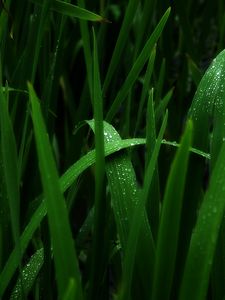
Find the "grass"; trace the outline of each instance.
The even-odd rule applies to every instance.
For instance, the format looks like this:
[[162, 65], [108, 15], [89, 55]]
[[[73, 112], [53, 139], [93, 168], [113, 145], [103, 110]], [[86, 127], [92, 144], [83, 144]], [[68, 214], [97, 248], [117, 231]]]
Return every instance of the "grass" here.
[[224, 24], [225, 6], [223, 1], [186, 1], [185, 10], [180, 2], [158, 1], [151, 0], [97, 1], [26, 0], [16, 1], [5, 0], [0, 7], [0, 252], [0, 299], [36, 299], [88, 300], [177, 299], [216, 300], [225, 299], [224, 277], [225, 273], [224, 223], [225, 201], [225, 105], [225, 80]]

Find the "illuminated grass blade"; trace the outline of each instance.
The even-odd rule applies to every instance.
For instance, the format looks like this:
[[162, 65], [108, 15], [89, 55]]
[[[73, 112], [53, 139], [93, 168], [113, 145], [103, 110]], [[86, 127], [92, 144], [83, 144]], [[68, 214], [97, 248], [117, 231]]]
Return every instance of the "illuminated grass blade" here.
[[[133, 219], [133, 213], [140, 200], [139, 195], [140, 190], [137, 185], [136, 176], [132, 164], [128, 155], [123, 152], [119, 153], [113, 157], [106, 160], [106, 173], [109, 184], [111, 196], [111, 201], [114, 214], [119, 237], [121, 243], [122, 251], [126, 251], [127, 243], [130, 230]], [[140, 234], [138, 237], [138, 244], [136, 262], [136, 271], [138, 275], [134, 278], [144, 286], [143, 295], [148, 293], [148, 288], [145, 284], [146, 278], [150, 278], [151, 270], [152, 272], [151, 265], [152, 260], [146, 258], [149, 257], [154, 258], [154, 243], [146, 212], [144, 208], [139, 216], [140, 220]], [[104, 121], [104, 126], [105, 144], [121, 140], [120, 136], [114, 128], [108, 123]], [[94, 130], [94, 126], [93, 121], [87, 121], [93, 130]]]
[[201, 80], [194, 98], [190, 109], [189, 116], [193, 121], [194, 125], [194, 147], [200, 150], [207, 151], [209, 146], [209, 138], [210, 128], [212, 125], [213, 131], [213, 136], [211, 144], [211, 164], [212, 168], [215, 163], [217, 157], [225, 135], [225, 119], [224, 115], [225, 107], [225, 103], [224, 99], [225, 95], [225, 87], [224, 83], [225, 75], [225, 50], [223, 50], [213, 61], [209, 68], [206, 72]]
[[56, 277], [59, 295], [63, 295], [67, 288], [68, 283], [71, 278], [75, 280], [77, 287], [77, 293], [76, 295], [77, 299], [82, 299], [82, 291], [78, 266], [72, 235], [70, 228], [66, 205], [61, 191], [56, 168], [51, 148], [44, 124], [39, 102], [31, 85], [28, 84], [30, 99], [32, 107], [32, 117], [34, 128], [39, 164], [40, 171], [47, 209], [48, 220], [49, 222], [50, 232], [52, 239], [53, 253], [56, 271]]

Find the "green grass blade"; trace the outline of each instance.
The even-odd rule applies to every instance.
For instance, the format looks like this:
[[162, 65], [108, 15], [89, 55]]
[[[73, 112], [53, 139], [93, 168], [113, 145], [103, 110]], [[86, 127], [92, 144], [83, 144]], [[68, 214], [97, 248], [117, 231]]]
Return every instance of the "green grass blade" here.
[[[73, 165], [68, 169], [60, 179], [60, 183], [61, 191], [64, 192], [70, 187], [82, 172], [95, 163], [96, 154], [94, 149], [80, 159]], [[27, 225], [23, 233], [20, 238], [21, 248], [21, 253], [23, 254], [27, 247], [34, 233], [38, 228], [41, 222], [45, 216], [47, 212], [45, 201], [43, 200], [32, 216], [30, 221]], [[1, 298], [19, 264], [18, 254], [18, 247], [16, 247], [11, 254], [3, 270], [0, 275], [0, 296]], [[126, 148], [145, 144], [145, 139], [129, 139], [125, 140], [120, 140], [116, 142], [111, 142], [105, 146], [105, 156], [108, 156]]]
[[[0, 86], [0, 115], [1, 137], [1, 154], [4, 178], [7, 194], [9, 208], [11, 221], [11, 225], [14, 241], [17, 245], [19, 243], [20, 227], [20, 196], [19, 179], [17, 149], [15, 136], [13, 130], [13, 128], [8, 109], [8, 93], [3, 94], [2, 88]], [[18, 254], [20, 253], [18, 248]]]
[[211, 267], [212, 267], [213, 258], [217, 242], [217, 239], [224, 214], [225, 206], [225, 175], [224, 177], [225, 171], [224, 167], [225, 165], [225, 144], [224, 142], [212, 173], [208, 190], [205, 196], [199, 211], [197, 222], [192, 235], [184, 272], [179, 299], [183, 300], [187, 299], [200, 300], [206, 299], [206, 294], [208, 289], [208, 285]]
[[[110, 189], [112, 206], [122, 250], [125, 251], [127, 244], [128, 236], [132, 222], [134, 208], [138, 205], [139, 197], [139, 190], [136, 179], [136, 176], [130, 159], [126, 153], [122, 152], [115, 156], [106, 160], [106, 173]], [[153, 256], [154, 252], [154, 244], [145, 209], [143, 209], [141, 215], [139, 215], [140, 221], [140, 233], [138, 247], [138, 253], [136, 262], [137, 272], [136, 280], [142, 284], [144, 288], [142, 292], [144, 294], [148, 294], [148, 288], [145, 284], [146, 278], [150, 278], [151, 270], [151, 260], [143, 259], [143, 257]], [[108, 123], [104, 122], [104, 126], [105, 144], [121, 140], [120, 136], [114, 128]], [[94, 126], [93, 121], [88, 121], [90, 126], [94, 131]]]
[[[177, 248], [179, 233], [179, 229], [185, 183], [185, 181], [187, 170], [189, 154], [189, 149], [191, 144], [192, 132], [192, 124], [190, 121], [187, 125], [186, 130], [184, 134], [171, 167], [169, 176], [167, 182], [160, 218], [159, 232], [158, 233], [156, 251], [156, 257], [154, 273], [154, 277], [152, 295], [152, 299], [170, 299], [170, 293], [172, 285], [176, 258]], [[162, 282], [164, 283], [163, 288], [162, 287]]]
[[[88, 26], [87, 21], [81, 20], [80, 21], [80, 28], [83, 46], [84, 54], [85, 58], [85, 62], [87, 71], [87, 75], [90, 93], [91, 96], [92, 94], [92, 58], [90, 42], [90, 38]], [[78, 0], [78, 3], [81, 8], [84, 8], [84, 0]]]
[[[140, 250], [137, 243], [141, 241], [142, 232], [140, 231], [141, 227], [143, 212], [145, 211], [145, 207], [149, 193], [150, 187], [157, 161], [162, 139], [166, 128], [167, 120], [168, 115], [166, 114], [161, 127], [158, 138], [156, 143], [150, 160], [146, 171], [144, 181], [144, 185], [142, 190], [139, 194], [140, 199], [138, 201], [134, 211], [130, 230], [128, 240], [126, 247], [124, 266], [124, 270], [121, 295], [120, 294], [121, 299], [129, 299], [130, 297], [133, 272], [135, 257], [136, 255], [136, 259], [139, 263], [140, 255], [145, 264], [145, 268], [141, 269], [146, 278], [144, 282], [144, 287], [146, 290], [145, 299], [149, 299], [151, 292], [151, 283], [153, 279], [153, 268], [155, 256], [155, 247], [152, 247], [151, 251], [147, 257], [141, 256], [143, 255]], [[140, 247], [144, 247], [143, 243]]]
[[223, 50], [213, 61], [206, 73], [204, 75], [198, 87], [197, 91], [195, 95], [190, 109], [189, 116], [193, 119], [194, 125], [194, 141], [193, 145], [198, 149], [203, 151], [207, 151], [209, 146], [209, 138], [210, 126], [213, 125], [213, 134], [211, 154], [211, 165], [213, 166], [215, 162], [221, 146], [225, 135], [224, 108], [225, 103], [224, 99], [225, 93], [224, 79], [225, 73], [225, 50]]
[[114, 50], [112, 56], [107, 72], [103, 86], [103, 94], [105, 94], [110, 84], [112, 78], [116, 69], [119, 64], [120, 59], [128, 37], [128, 33], [129, 33], [133, 18], [134, 18], [139, 1], [137, 0], [130, 0], [127, 7], [126, 12], [119, 34]]
[[165, 79], [165, 70], [166, 72], [165, 67], [166, 69], [165, 62], [165, 58], [164, 58], [161, 64], [159, 75], [159, 77], [157, 81], [157, 84], [155, 88], [155, 101], [156, 105], [158, 105], [161, 98], [163, 87]]
[[103, 123], [103, 102], [101, 88], [99, 69], [97, 46], [95, 34], [93, 29], [93, 39], [94, 43], [93, 48], [93, 100], [95, 135], [95, 149], [96, 153], [95, 172], [95, 191], [94, 214], [94, 221], [93, 244], [91, 267], [91, 271], [89, 293], [89, 299], [99, 299], [100, 295], [100, 291], [99, 291], [104, 273], [105, 252], [106, 243], [105, 228], [107, 221], [107, 205], [104, 193], [105, 160], [104, 155], [104, 146]]
[[198, 86], [200, 82], [202, 77], [202, 73], [193, 60], [188, 56], [187, 58], [188, 60], [188, 65], [189, 69], [192, 79], [196, 86]]
[[150, 56], [149, 59], [145, 75], [142, 91], [140, 100], [140, 104], [138, 108], [137, 120], [135, 129], [135, 133], [136, 133], [140, 125], [142, 117], [144, 104], [147, 96], [151, 78], [153, 71], [154, 64], [155, 60], [156, 52], [156, 46], [155, 46], [152, 51]]
[[[52, 10], [64, 15], [89, 21], [98, 22], [107, 22], [107, 20], [99, 15], [85, 9], [84, 9], [72, 4], [64, 2], [65, 1], [54, 0], [56, 1], [52, 1], [51, 8]], [[37, 0], [31, 0], [35, 3], [40, 4], [38, 5], [43, 5], [45, 1]]]
[[21, 299], [25, 296], [26, 298], [35, 281], [42, 266], [44, 258], [44, 253], [43, 248], [42, 248], [38, 250], [33, 254], [28, 262], [22, 270], [21, 275], [22, 273], [22, 279], [21, 281], [21, 277], [19, 277], [16, 284], [10, 297], [10, 300]]
[[46, 132], [39, 102], [35, 93], [31, 85], [28, 85], [30, 98], [32, 109], [32, 120], [33, 120], [35, 136], [39, 161], [39, 165], [44, 192], [47, 209], [48, 220], [52, 239], [53, 251], [56, 273], [56, 277], [59, 295], [63, 295], [66, 291], [68, 282], [71, 278], [76, 281], [77, 289], [77, 293], [76, 295], [77, 299], [82, 299], [82, 291], [78, 266], [72, 235], [70, 228], [67, 210], [63, 196], [61, 191], [56, 168], [50, 144]]
[[155, 29], [146, 43], [143, 49], [135, 62], [128, 75], [123, 85], [119, 91], [108, 112], [106, 116], [107, 121], [111, 121], [115, 115], [119, 108], [122, 103], [125, 99], [133, 85], [135, 81], [138, 77], [144, 65], [148, 59], [155, 44], [159, 38], [161, 34], [169, 16], [170, 12], [170, 8], [169, 8], [162, 17]]
[[[159, 175], [158, 172], [158, 163], [156, 163], [155, 170], [151, 183], [151, 187], [149, 191], [148, 199], [146, 205], [148, 212], [149, 220], [154, 238], [155, 241], [156, 239], [158, 229], [159, 219], [160, 197]], [[155, 148], [156, 140], [155, 116], [154, 110], [153, 95], [153, 88], [149, 94], [148, 105], [147, 103], [146, 126], [146, 147], [145, 166], [145, 170], [149, 163]]]
[[156, 126], [157, 126], [160, 120], [164, 114], [164, 113], [173, 94], [173, 92], [174, 88], [173, 88], [167, 92], [167, 93], [162, 99], [157, 106], [155, 110], [155, 118]]

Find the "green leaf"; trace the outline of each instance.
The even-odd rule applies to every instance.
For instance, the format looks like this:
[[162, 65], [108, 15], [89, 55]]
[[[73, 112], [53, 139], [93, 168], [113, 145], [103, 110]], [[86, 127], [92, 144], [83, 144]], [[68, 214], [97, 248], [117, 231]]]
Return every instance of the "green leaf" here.
[[[138, 201], [133, 212], [131, 227], [128, 238], [125, 255], [124, 264], [124, 270], [121, 295], [120, 294], [121, 299], [129, 299], [131, 291], [132, 276], [136, 275], [135, 278], [136, 280], [139, 274], [133, 274], [133, 270], [135, 259], [140, 264], [140, 260], [144, 261], [144, 265], [140, 265], [142, 276], [146, 278], [142, 281], [145, 292], [145, 299], [149, 299], [151, 292], [151, 287], [150, 285], [153, 279], [153, 269], [155, 257], [155, 245], [153, 239], [147, 242], [151, 242], [151, 248], [147, 248], [147, 243], [142, 242], [143, 238], [143, 231], [141, 226], [143, 221], [143, 217], [145, 212], [145, 208], [148, 197], [151, 184], [156, 165], [161, 143], [166, 127], [168, 115], [166, 114], [162, 124], [157, 140], [154, 147], [151, 158], [146, 169], [143, 188], [140, 192]], [[144, 250], [148, 250], [148, 256], [144, 251]], [[141, 249], [145, 247], [147, 249]], [[140, 246], [137, 244], [141, 243]]]
[[46, 204], [51, 237], [52, 239], [53, 253], [56, 271], [56, 277], [58, 288], [59, 296], [64, 294], [67, 288], [68, 283], [71, 278], [76, 281], [77, 289], [76, 299], [82, 299], [82, 291], [80, 279], [80, 273], [78, 267], [78, 263], [74, 247], [72, 235], [70, 228], [67, 209], [60, 186], [55, 163], [42, 116], [39, 101], [31, 85], [28, 83], [29, 94], [32, 107], [32, 117], [34, 128], [37, 151], [39, 162], [39, 166]]
[[[62, 176], [59, 181], [60, 183], [61, 191], [64, 192], [71, 186], [78, 177], [83, 172], [90, 166], [95, 163], [96, 154], [94, 149], [82, 157], [67, 170]], [[32, 216], [29, 223], [27, 225], [20, 238], [21, 249], [20, 250], [22, 255], [24, 253], [34, 233], [38, 228], [41, 222], [47, 213], [46, 204], [43, 198], [41, 203]], [[11, 254], [3, 270], [0, 275], [0, 296], [1, 298], [19, 264], [17, 252], [18, 252], [18, 247], [16, 247]], [[121, 150], [126, 148], [145, 144], [145, 139], [129, 139], [125, 140], [120, 140], [115, 142], [111, 142], [105, 145], [105, 156], [108, 156]]]
[[[124, 151], [115, 156], [106, 160], [106, 173], [109, 184], [111, 197], [111, 201], [121, 246], [123, 253], [127, 248], [128, 237], [133, 219], [133, 213], [140, 200], [139, 195], [139, 189], [137, 184], [136, 177], [133, 167], [129, 157]], [[140, 234], [138, 237], [139, 244], [137, 258], [136, 262], [137, 272], [136, 280], [148, 290], [148, 289], [144, 283], [151, 273], [151, 260], [146, 260], [149, 255], [153, 258], [154, 252], [154, 243], [147, 216], [145, 209], [144, 208], [139, 216], [140, 220]], [[104, 121], [104, 128], [105, 144], [112, 142], [120, 141], [121, 138], [115, 129], [108, 123]], [[88, 121], [89, 126], [94, 130], [94, 121]], [[148, 293], [145, 289], [142, 293]], [[145, 273], [141, 271], [145, 269]]]
[[[25, 295], [26, 298], [33, 285], [38, 275], [43, 263], [44, 257], [44, 253], [43, 248], [42, 248], [38, 250], [33, 254], [28, 262], [22, 270], [21, 275], [21, 277], [19, 277], [11, 295], [10, 300], [21, 299]], [[22, 276], [22, 281], [21, 279]]]
[[[80, 7], [63, 1], [56, 0], [51, 2], [51, 10], [55, 11], [66, 16], [68, 16], [85, 20], [89, 21], [98, 22], [108, 22], [107, 20], [99, 15], [87, 10]], [[44, 4], [44, 1], [40, 0], [31, 0], [35, 3], [42, 5]]]
[[149, 38], [140, 54], [136, 60], [129, 73], [123, 85], [119, 91], [110, 108], [107, 114], [106, 119], [106, 120], [110, 122], [113, 118], [117, 112], [120, 106], [125, 99], [129, 92], [135, 81], [138, 77], [144, 65], [148, 59], [155, 44], [159, 38], [161, 34], [169, 16], [170, 12], [170, 7], [165, 13], [161, 19], [153, 32]]
[[[181, 141], [179, 149], [178, 149], [171, 167], [169, 176], [167, 182], [164, 198], [162, 204], [162, 209], [160, 217], [160, 222], [158, 235], [157, 239], [156, 254], [152, 295], [152, 299], [170, 299], [170, 292], [172, 284], [176, 258], [179, 233], [180, 220], [181, 216], [182, 206], [186, 175], [187, 171], [189, 154], [189, 149], [191, 144], [192, 132], [192, 124], [189, 120], [187, 124], [186, 130]], [[162, 287], [162, 282], [164, 283], [163, 288]]]
[[203, 151], [207, 151], [209, 146], [209, 141], [210, 127], [213, 126], [213, 136], [211, 144], [211, 166], [213, 167], [215, 163], [217, 157], [225, 135], [225, 119], [224, 115], [225, 107], [225, 87], [224, 83], [225, 73], [225, 50], [223, 50], [214, 60], [204, 75], [199, 85], [196, 93], [193, 100], [189, 113], [189, 117], [193, 120], [194, 128], [194, 139], [193, 143], [194, 147], [198, 149]]
[[218, 236], [221, 224], [223, 220], [225, 207], [225, 166], [225, 144], [224, 142], [212, 173], [208, 190], [204, 198], [198, 214], [197, 222], [192, 235], [184, 272], [180, 293], [180, 299], [183, 300], [187, 299], [200, 300], [206, 299], [206, 295], [208, 288], [209, 278]]
[[103, 120], [103, 102], [99, 70], [98, 56], [96, 39], [94, 29], [93, 32], [93, 43], [94, 41], [93, 49], [94, 47], [93, 56], [93, 100], [95, 137], [96, 160], [95, 165], [95, 191], [94, 214], [94, 221], [93, 244], [92, 254], [90, 282], [89, 293], [89, 299], [93, 300], [95, 299], [99, 299], [100, 291], [99, 291], [106, 266], [105, 265], [105, 256], [106, 238], [105, 229], [107, 222], [107, 216], [108, 206], [106, 202], [104, 190], [105, 163], [104, 150]]

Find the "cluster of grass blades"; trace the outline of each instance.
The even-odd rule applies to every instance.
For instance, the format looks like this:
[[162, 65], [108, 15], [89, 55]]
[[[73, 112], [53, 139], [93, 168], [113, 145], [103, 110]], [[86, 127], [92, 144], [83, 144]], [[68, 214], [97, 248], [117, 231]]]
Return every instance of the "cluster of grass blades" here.
[[[224, 248], [225, 178], [225, 52], [223, 48], [225, 4], [218, 0], [218, 8], [210, 1], [197, 1], [195, 10], [191, 0], [187, 0], [187, 11], [178, 0], [169, 8], [169, 1], [139, 0], [122, 1], [118, 4], [113, 1], [28, 0], [14, 1], [7, 0], [2, 2], [0, 16], [0, 244], [0, 299], [47, 299], [78, 300], [117, 299], [121, 300], [146, 299], [197, 299], [225, 299], [225, 252]], [[198, 28], [198, 24], [205, 25], [219, 23], [215, 38]], [[205, 68], [205, 60], [212, 61], [209, 67]], [[213, 46], [204, 43], [204, 36]], [[205, 13], [198, 15], [200, 9]]]

